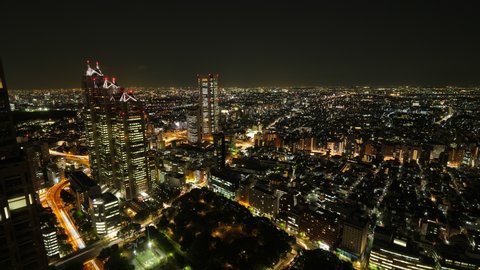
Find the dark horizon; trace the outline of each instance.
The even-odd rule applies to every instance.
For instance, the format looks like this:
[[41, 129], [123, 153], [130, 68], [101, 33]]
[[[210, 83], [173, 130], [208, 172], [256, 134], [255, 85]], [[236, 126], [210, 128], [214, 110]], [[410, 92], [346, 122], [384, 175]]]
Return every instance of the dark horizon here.
[[480, 86], [479, 68], [480, 58], [480, 38], [477, 34], [480, 23], [472, 3], [464, 1], [373, 1], [309, 3], [305, 1], [279, 1], [223, 3], [212, 1], [194, 2], [184, 1], [156, 6], [150, 3], [135, 5], [111, 2], [93, 5], [57, 2], [46, 3], [2, 3], [0, 55], [3, 59], [5, 71], [10, 89], [79, 88], [86, 60], [99, 60], [105, 74], [117, 77], [121, 86], [186, 87], [196, 85], [196, 75], [200, 73], [219, 73], [221, 86], [253, 87], [258, 86], [348, 86], [353, 85], [392, 86], [408, 85], [417, 86]]

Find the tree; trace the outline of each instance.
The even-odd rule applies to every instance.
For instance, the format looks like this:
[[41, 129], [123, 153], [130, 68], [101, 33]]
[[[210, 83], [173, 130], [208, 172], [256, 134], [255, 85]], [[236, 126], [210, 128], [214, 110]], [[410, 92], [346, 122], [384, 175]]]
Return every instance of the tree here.
[[195, 189], [176, 199], [170, 208], [165, 210], [158, 225], [159, 229], [163, 231], [181, 246], [180, 253], [185, 253], [185, 258], [197, 269], [216, 269], [223, 268], [226, 264], [235, 269], [259, 269], [271, 266], [279, 257], [290, 249], [290, 244], [294, 241], [287, 234], [277, 229], [268, 219], [255, 217], [242, 206], [236, 203], [215, 194], [207, 189]]
[[112, 252], [110, 248], [111, 247], [105, 247], [107, 248], [103, 248], [97, 257], [99, 260], [104, 261], [110, 257], [112, 253]]
[[112, 254], [104, 266], [106, 270], [134, 270], [135, 268], [128, 260], [120, 255], [119, 252], [115, 252], [117, 253]]
[[315, 250], [309, 250], [305, 251], [301, 257], [300, 257], [292, 268], [292, 270], [317, 270], [321, 265], [323, 269], [340, 270], [354, 270], [351, 264], [339, 260], [333, 253], [318, 249]]
[[73, 262], [69, 264], [65, 267], [65, 269], [72, 270], [83, 270], [84, 264], [83, 266], [82, 262]]
[[59, 244], [59, 251], [63, 254], [68, 254], [72, 252], [73, 252], [73, 248], [71, 244], [70, 243], [66, 243], [64, 242]]
[[150, 216], [150, 215], [149, 211], [145, 210], [142, 210], [140, 211], [134, 216], [134, 220], [138, 222], [142, 222], [149, 218]]

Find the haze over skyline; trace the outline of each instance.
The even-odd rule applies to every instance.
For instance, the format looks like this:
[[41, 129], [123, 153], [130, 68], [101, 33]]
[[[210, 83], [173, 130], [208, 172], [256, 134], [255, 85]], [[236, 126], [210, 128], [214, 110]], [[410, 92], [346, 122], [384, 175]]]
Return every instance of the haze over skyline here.
[[465, 1], [360, 1], [351, 4], [346, 1], [333, 1], [320, 4], [303, 1], [264, 1], [260, 4], [252, 1], [245, 1], [234, 3], [181, 1], [167, 4], [149, 3], [137, 4], [108, 1], [100, 4], [49, 2], [33, 3], [0, 3], [2, 32], [0, 48], [10, 89], [37, 88], [61, 88], [80, 87], [81, 74], [85, 71], [85, 60], [100, 61], [105, 74], [117, 76], [122, 86], [195, 86], [197, 73], [219, 73], [221, 86], [302, 85], [479, 85], [480, 39], [478, 32], [479, 19], [474, 12], [473, 3]]

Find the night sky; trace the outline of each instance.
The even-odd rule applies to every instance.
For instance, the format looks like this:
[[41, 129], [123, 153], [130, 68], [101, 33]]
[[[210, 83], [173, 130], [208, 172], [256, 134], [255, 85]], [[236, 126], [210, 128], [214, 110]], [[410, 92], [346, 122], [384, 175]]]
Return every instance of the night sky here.
[[[195, 86], [197, 73], [220, 73], [222, 86], [240, 86], [383, 85], [480, 85], [480, 17], [474, 1], [409, 0], [362, 1], [281, 1], [251, 1], [152, 1], [148, 4], [135, 1], [124, 3], [88, 1], [36, 1], [34, 5], [23, 1], [1, 1], [0, 6], [0, 55], [3, 59], [6, 76], [10, 89], [80, 87], [81, 77], [85, 69], [84, 60], [99, 60], [105, 74], [117, 76], [119, 83], [125, 86]], [[153, 4], [166, 2], [170, 4]]]

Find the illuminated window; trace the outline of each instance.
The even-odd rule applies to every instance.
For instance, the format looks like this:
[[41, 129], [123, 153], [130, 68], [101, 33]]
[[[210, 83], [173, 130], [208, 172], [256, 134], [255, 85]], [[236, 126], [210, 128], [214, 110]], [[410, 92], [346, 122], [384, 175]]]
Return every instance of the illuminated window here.
[[22, 196], [14, 198], [8, 200], [8, 206], [10, 210], [14, 210], [22, 208], [27, 206], [27, 204], [25, 196]]
[[3, 89], [3, 84], [1, 78], [0, 79], [0, 89]]

